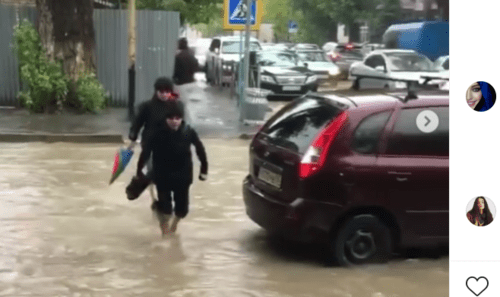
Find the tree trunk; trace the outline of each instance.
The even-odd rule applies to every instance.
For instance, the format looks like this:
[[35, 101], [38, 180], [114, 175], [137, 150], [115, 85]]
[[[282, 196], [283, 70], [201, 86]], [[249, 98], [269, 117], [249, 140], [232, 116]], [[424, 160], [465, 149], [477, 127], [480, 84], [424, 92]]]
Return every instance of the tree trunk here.
[[95, 50], [95, 35], [93, 23], [93, 0], [36, 0], [36, 4], [39, 16], [37, 23], [37, 28], [42, 40], [42, 44], [46, 51], [48, 58], [52, 60], [55, 59], [62, 61], [64, 71], [73, 81], [77, 80], [81, 71], [87, 70], [96, 73]]

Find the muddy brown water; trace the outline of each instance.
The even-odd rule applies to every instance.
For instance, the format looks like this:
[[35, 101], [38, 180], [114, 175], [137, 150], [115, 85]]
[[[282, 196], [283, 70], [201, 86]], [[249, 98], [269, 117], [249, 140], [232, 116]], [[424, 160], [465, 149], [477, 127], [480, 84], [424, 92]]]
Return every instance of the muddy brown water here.
[[325, 267], [314, 247], [273, 240], [246, 216], [241, 191], [241, 183], [248, 170], [248, 140], [205, 140], [210, 165], [209, 178], [206, 182], [195, 181], [191, 189], [191, 206], [189, 216], [180, 223], [177, 236], [162, 240], [159, 228], [150, 211], [150, 198], [147, 194], [132, 203], [125, 198], [124, 188], [135, 170], [137, 153], [124, 174], [112, 185], [108, 185], [116, 145], [18, 143], [14, 144], [0, 143], [0, 296], [215, 296], [249, 297], [272, 296], [365, 296], [374, 297], [417, 296], [448, 296], [449, 273], [447, 256], [436, 259], [395, 259], [387, 264], [350, 268]]

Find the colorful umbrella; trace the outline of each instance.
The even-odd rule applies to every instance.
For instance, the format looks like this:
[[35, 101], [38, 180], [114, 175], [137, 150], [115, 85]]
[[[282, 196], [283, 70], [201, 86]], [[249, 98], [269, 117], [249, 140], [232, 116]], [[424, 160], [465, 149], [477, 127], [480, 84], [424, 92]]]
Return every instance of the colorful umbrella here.
[[136, 143], [134, 141], [130, 146], [126, 148], [124, 147], [120, 148], [116, 154], [112, 171], [112, 176], [110, 182], [111, 185], [119, 176], [124, 170], [128, 164], [132, 157], [134, 153], [133, 149]]

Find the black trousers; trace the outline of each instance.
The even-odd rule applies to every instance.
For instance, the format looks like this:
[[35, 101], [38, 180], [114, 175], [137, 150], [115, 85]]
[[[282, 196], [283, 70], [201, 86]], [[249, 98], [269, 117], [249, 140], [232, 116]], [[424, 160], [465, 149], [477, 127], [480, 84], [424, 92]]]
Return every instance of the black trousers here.
[[[188, 212], [189, 202], [189, 189], [190, 185], [175, 185], [167, 186], [163, 185], [159, 187], [157, 185], [158, 196], [157, 211], [161, 213], [170, 215], [173, 211], [177, 217], [182, 218], [186, 217]], [[175, 208], [173, 207], [172, 202], [172, 197], [175, 204]]]

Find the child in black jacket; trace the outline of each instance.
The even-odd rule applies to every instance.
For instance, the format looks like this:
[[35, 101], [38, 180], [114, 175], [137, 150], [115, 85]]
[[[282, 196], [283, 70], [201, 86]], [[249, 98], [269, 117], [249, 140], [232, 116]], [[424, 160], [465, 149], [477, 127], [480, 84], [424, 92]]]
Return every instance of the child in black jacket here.
[[[195, 146], [197, 155], [201, 163], [201, 168], [199, 178], [201, 180], [206, 180], [208, 169], [207, 156], [203, 145], [194, 129], [184, 122], [184, 106], [182, 102], [172, 102], [164, 122], [156, 131], [150, 141], [150, 146], [151, 150], [144, 152], [147, 160], [151, 152], [153, 160], [153, 174], [158, 193], [158, 202], [155, 208], [160, 222], [160, 227], [164, 236], [170, 233], [175, 233], [178, 222], [187, 215], [189, 203], [189, 188], [193, 181], [193, 165], [191, 153], [191, 145]], [[141, 176], [144, 163], [138, 164], [137, 174]], [[176, 214], [169, 229], [169, 221], [173, 211]], [[175, 209], [173, 210], [172, 203], [172, 193], [175, 204]]]

